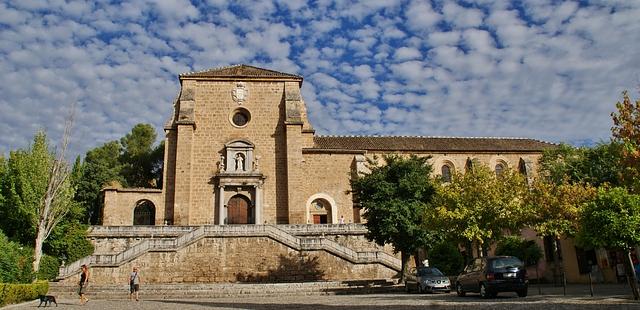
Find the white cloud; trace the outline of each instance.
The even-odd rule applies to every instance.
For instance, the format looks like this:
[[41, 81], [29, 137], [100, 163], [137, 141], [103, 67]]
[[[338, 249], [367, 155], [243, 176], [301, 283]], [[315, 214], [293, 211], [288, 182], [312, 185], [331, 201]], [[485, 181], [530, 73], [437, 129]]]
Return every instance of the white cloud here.
[[420, 1], [412, 1], [408, 7], [405, 13], [407, 20], [407, 26], [412, 29], [418, 31], [427, 31], [432, 30], [435, 25], [443, 18], [439, 13], [435, 12], [431, 6], [428, 2]]
[[396, 61], [403, 61], [422, 58], [422, 54], [421, 53], [418, 49], [410, 47], [400, 47], [402, 48], [398, 48], [395, 52], [394, 57]]
[[161, 16], [165, 18], [173, 20], [180, 21], [197, 18], [199, 14], [198, 10], [192, 5], [190, 1], [186, 0], [149, 0], [151, 4], [157, 8]]
[[493, 51], [495, 47], [492, 36], [486, 31], [473, 28], [464, 31], [462, 35], [467, 46], [471, 49], [484, 53], [489, 53]]
[[431, 46], [452, 45], [457, 45], [460, 39], [460, 31], [448, 31], [446, 32], [433, 32], [428, 34], [427, 41]]
[[361, 65], [354, 67], [354, 75], [360, 79], [363, 80], [372, 78], [374, 75], [372, 70], [370, 66], [366, 65]]
[[607, 139], [610, 125], [609, 114], [623, 89], [635, 90], [640, 81], [638, 52], [640, 39], [640, 3], [633, 1], [609, 1], [592, 4], [572, 1], [529, 1], [517, 6], [506, 0], [450, 1], [439, 2], [419, 1], [245, 1], [173, 1], [143, 0], [119, 3], [71, 1], [20, 1], [0, 2], [0, 130], [12, 133], [0, 136], [0, 152], [27, 145], [36, 129], [47, 128], [52, 139], [59, 137], [62, 116], [56, 111], [78, 101], [76, 154], [110, 140], [120, 138], [137, 122], [153, 123], [159, 130], [171, 112], [171, 104], [179, 87], [176, 74], [242, 62], [305, 76], [303, 92], [313, 126], [322, 134], [397, 134], [495, 136], [525, 136], [556, 141], [578, 141]]
[[481, 10], [473, 8], [465, 8], [453, 2], [445, 2], [445, 3], [442, 9], [445, 20], [459, 28], [474, 27], [480, 26], [483, 20], [484, 15]]

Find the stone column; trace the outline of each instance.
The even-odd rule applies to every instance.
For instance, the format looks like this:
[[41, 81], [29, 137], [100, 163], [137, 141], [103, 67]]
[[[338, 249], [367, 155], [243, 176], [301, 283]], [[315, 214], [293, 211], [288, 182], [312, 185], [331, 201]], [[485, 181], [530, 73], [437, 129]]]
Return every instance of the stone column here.
[[220, 225], [224, 225], [224, 220], [226, 217], [225, 195], [225, 189], [224, 185], [221, 185], [217, 188], [219, 189], [218, 196], [219, 205], [218, 224]]
[[263, 189], [262, 188], [263, 184], [261, 183], [256, 185], [255, 190], [255, 224], [256, 224], [260, 225], [265, 223], [263, 223], [262, 215], [263, 211], [262, 202]]

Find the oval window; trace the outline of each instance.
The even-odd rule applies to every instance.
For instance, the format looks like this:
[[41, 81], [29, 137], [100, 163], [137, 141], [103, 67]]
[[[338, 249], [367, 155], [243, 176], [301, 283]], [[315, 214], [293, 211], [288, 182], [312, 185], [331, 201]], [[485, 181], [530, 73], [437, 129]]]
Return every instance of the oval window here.
[[251, 119], [251, 117], [249, 111], [245, 109], [241, 108], [235, 110], [234, 111], [231, 116], [231, 121], [234, 126], [239, 127], [245, 127]]

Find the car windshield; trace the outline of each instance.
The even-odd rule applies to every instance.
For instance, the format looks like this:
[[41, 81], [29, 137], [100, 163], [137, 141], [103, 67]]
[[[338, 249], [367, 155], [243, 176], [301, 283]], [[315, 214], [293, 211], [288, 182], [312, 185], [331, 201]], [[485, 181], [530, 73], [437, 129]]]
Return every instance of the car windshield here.
[[492, 264], [494, 269], [520, 267], [523, 265], [522, 261], [515, 257], [503, 257], [493, 260]]
[[432, 267], [422, 267], [424, 268], [419, 268], [417, 273], [419, 277], [420, 276], [444, 276], [444, 275], [441, 271], [436, 268]]

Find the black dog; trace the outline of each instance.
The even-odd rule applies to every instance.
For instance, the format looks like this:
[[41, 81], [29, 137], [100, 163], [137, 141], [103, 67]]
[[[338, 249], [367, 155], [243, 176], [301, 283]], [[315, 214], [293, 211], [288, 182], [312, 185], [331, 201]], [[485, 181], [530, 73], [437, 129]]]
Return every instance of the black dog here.
[[44, 302], [44, 307], [48, 306], [46, 305], [51, 305], [51, 303], [53, 303], [57, 306], [56, 307], [58, 306], [56, 300], [55, 296], [51, 295], [39, 295], [40, 303], [38, 306], [39, 308]]

